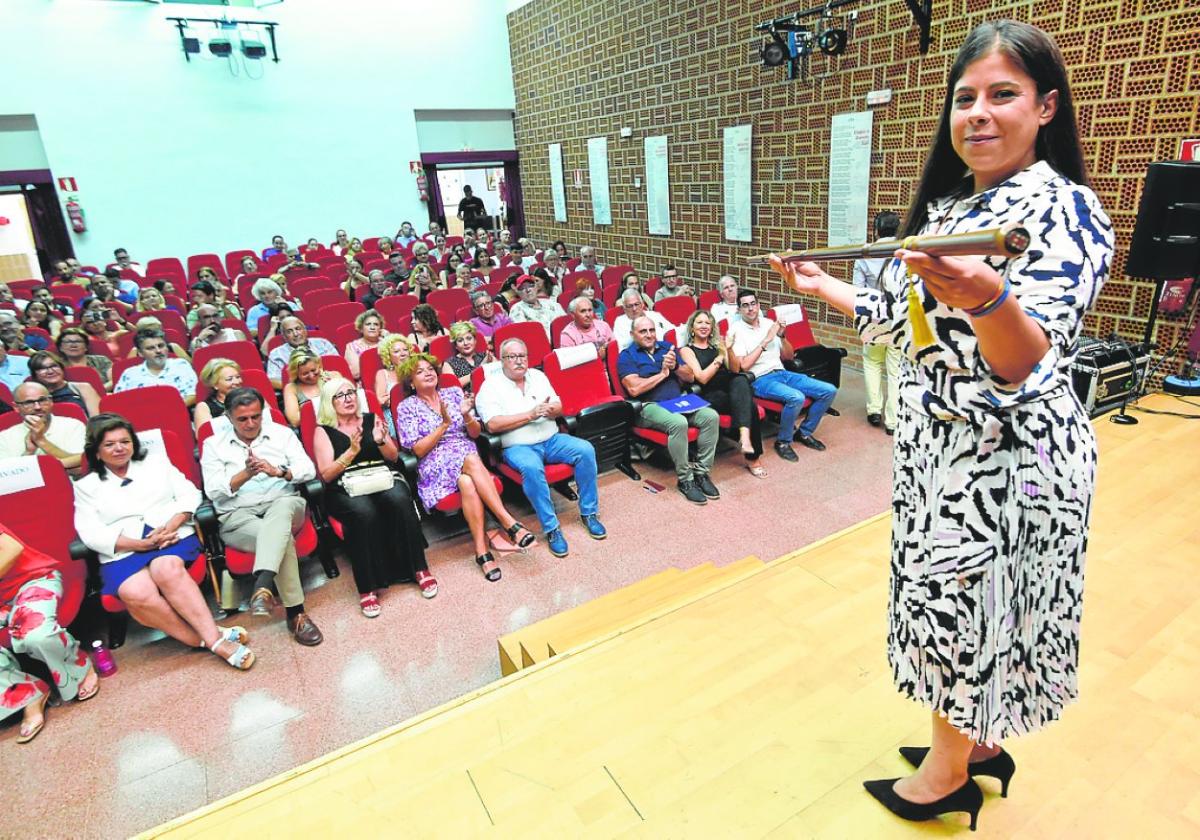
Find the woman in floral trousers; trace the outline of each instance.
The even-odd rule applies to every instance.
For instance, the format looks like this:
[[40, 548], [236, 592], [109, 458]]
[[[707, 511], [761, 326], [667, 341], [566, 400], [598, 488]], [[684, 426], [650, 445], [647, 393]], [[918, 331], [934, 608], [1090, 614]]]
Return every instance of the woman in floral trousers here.
[[92, 698], [99, 689], [98, 677], [78, 642], [59, 625], [56, 614], [63, 594], [63, 578], [57, 560], [24, 544], [0, 523], [0, 720], [22, 710], [24, 715], [17, 743], [28, 743], [41, 731], [45, 722], [45, 707], [50, 694], [49, 686], [42, 680], [22, 671], [16, 654], [26, 654], [46, 664], [61, 697], [65, 700], [76, 698], [82, 701]]

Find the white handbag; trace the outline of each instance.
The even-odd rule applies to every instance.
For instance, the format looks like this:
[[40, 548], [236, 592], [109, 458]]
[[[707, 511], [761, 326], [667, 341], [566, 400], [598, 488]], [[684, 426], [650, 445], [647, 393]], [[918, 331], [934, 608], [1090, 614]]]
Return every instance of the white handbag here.
[[340, 484], [348, 496], [353, 497], [364, 496], [389, 489], [395, 484], [395, 475], [389, 467], [382, 465], [367, 467], [343, 474], [340, 480]]

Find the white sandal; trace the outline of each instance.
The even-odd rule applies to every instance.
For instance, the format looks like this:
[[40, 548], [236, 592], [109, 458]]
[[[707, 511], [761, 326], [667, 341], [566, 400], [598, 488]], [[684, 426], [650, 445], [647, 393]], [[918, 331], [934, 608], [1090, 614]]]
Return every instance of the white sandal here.
[[[205, 644], [213, 654], [227, 662], [231, 666], [240, 670], [249, 670], [257, 659], [251, 649], [245, 645], [243, 641], [248, 641], [248, 635], [243, 627], [233, 627], [228, 629], [220, 628], [223, 632], [212, 645]], [[216, 649], [223, 641], [235, 646], [233, 653], [228, 656], [223, 656]]]

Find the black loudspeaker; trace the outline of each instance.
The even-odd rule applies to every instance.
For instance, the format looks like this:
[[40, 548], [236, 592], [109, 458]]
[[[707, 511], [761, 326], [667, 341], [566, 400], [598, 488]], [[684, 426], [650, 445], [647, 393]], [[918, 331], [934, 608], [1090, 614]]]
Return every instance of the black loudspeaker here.
[[1167, 161], [1151, 163], [1148, 168], [1125, 273], [1131, 277], [1161, 280], [1200, 275], [1200, 162]]

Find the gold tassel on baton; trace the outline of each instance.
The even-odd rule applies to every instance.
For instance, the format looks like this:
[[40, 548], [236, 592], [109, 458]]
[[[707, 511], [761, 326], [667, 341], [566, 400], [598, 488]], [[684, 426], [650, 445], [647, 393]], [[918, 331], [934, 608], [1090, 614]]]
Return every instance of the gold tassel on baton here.
[[[924, 310], [922, 298], [916, 288], [915, 272], [910, 265], [906, 265], [907, 291], [906, 295], [908, 320], [911, 328], [913, 345], [918, 349], [923, 349], [930, 346], [934, 343], [934, 337]], [[918, 237], [907, 237], [902, 247], [906, 250], [917, 250], [913, 247]]]

